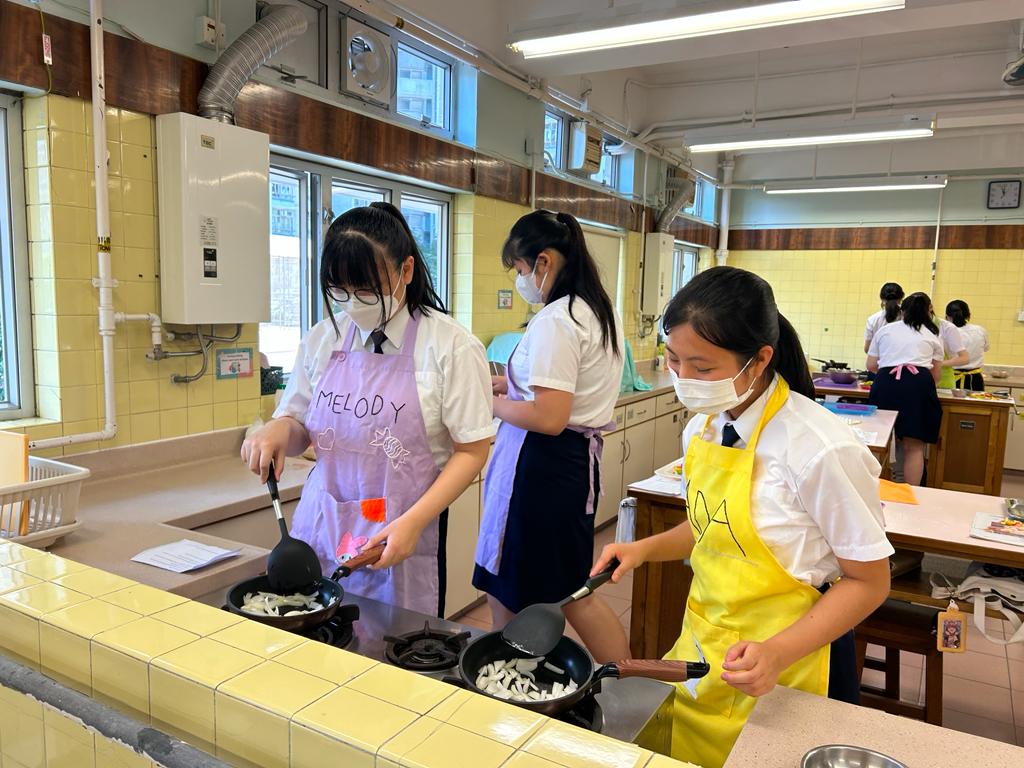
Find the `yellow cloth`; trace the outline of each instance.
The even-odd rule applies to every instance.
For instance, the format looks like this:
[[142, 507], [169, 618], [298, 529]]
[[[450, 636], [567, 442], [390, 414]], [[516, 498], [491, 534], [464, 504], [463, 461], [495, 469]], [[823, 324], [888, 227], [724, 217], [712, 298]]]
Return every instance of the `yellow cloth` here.
[[976, 374], [983, 374], [983, 370], [979, 367], [974, 369], [964, 370], [954, 370], [953, 375], [956, 389], [964, 389], [964, 383], [967, 377]]
[[[694, 574], [680, 635], [666, 659], [697, 659], [696, 639], [710, 667], [710, 673], [696, 684], [696, 699], [679, 683], [674, 702], [672, 757], [708, 768], [721, 768], [757, 700], [721, 681], [722, 663], [729, 648], [740, 640], [763, 642], [801, 618], [820, 598], [819, 591], [789, 575], [758, 535], [751, 517], [754, 452], [762, 428], [779, 410], [789, 396], [789, 386], [782, 380], [767, 402], [764, 413], [745, 449], [730, 448], [695, 437], [690, 442], [685, 458], [688, 516], [696, 541], [690, 560]], [[824, 646], [783, 671], [777, 682], [782, 685], [826, 696], [828, 689], [830, 647]]]
[[905, 483], [895, 483], [889, 480], [881, 479], [879, 488], [881, 501], [887, 501], [895, 503], [902, 503], [914, 505], [918, 503], [915, 495], [910, 485]]

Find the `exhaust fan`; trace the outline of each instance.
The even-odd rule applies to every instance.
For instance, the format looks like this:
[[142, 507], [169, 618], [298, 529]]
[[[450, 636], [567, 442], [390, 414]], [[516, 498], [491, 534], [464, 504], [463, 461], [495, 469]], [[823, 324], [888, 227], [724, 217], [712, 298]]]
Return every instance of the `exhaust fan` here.
[[392, 95], [393, 54], [390, 37], [348, 17], [346, 21], [346, 44], [345, 48], [347, 61], [346, 88], [350, 93], [385, 106], [390, 106]]

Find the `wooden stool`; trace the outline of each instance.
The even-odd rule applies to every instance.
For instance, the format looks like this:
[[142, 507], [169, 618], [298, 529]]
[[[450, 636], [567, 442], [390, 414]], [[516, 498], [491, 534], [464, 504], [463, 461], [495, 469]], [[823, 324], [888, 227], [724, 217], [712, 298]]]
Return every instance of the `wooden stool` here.
[[[880, 607], [855, 629], [858, 678], [865, 667], [883, 671], [885, 678], [884, 688], [861, 684], [861, 705], [938, 725], [942, 723], [942, 704], [943, 658], [936, 645], [937, 609], [888, 599]], [[905, 703], [900, 700], [900, 651], [924, 655], [924, 705]], [[885, 647], [885, 660], [865, 657], [868, 643]]]

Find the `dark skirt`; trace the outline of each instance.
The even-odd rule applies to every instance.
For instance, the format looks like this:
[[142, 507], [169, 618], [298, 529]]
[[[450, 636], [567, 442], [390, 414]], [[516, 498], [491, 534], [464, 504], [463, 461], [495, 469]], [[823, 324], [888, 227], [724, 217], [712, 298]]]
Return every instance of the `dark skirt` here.
[[[568, 429], [556, 436], [528, 432], [518, 458], [497, 576], [476, 565], [472, 585], [499, 600], [509, 610], [516, 613], [534, 603], [559, 602], [585, 584], [593, 564], [595, 509], [587, 510], [590, 487], [589, 438]], [[599, 467], [595, 466], [595, 490], [598, 486]]]
[[970, 391], [980, 392], [985, 391], [985, 384], [983, 374], [979, 373], [969, 373], [964, 375], [963, 385], [960, 388]]
[[941, 424], [942, 413], [934, 381], [930, 370], [919, 366], [917, 375], [904, 366], [900, 379], [896, 378], [891, 367], [880, 369], [870, 391], [868, 402], [882, 409], [898, 411], [894, 432], [898, 438], [910, 438], [933, 444], [937, 442]]

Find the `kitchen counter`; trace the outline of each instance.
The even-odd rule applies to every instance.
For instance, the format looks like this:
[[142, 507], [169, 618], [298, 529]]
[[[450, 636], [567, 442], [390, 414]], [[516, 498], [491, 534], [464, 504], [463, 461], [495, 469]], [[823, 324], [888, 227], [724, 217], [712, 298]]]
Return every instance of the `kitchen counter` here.
[[963, 768], [965, 764], [1006, 767], [1024, 765], [1024, 749], [1018, 747], [892, 715], [876, 710], [851, 705], [778, 686], [773, 692], [759, 700], [725, 764], [725, 768], [797, 768], [808, 751], [815, 747], [828, 744], [847, 744], [870, 748], [899, 760], [911, 768]]

